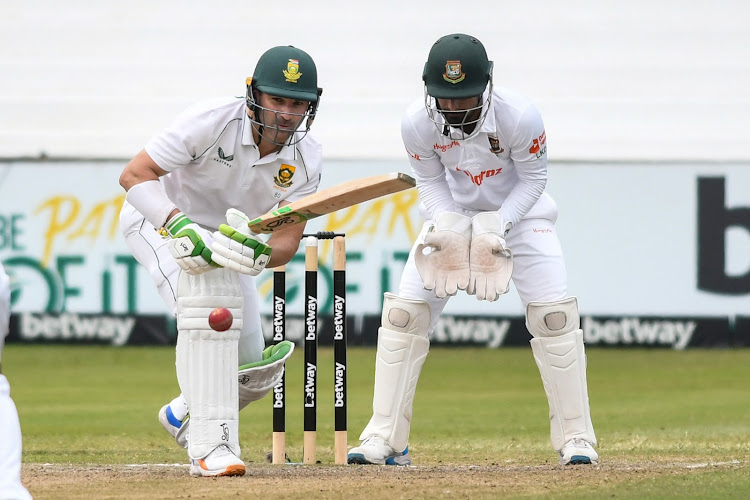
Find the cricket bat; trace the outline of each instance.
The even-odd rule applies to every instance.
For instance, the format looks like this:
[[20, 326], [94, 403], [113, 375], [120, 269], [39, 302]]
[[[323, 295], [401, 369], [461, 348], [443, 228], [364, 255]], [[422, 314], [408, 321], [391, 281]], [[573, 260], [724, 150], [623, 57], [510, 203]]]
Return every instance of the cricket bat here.
[[396, 172], [348, 181], [319, 191], [304, 198], [254, 219], [248, 223], [250, 230], [257, 234], [274, 232], [286, 226], [303, 222], [349, 207], [368, 201], [415, 187], [416, 183], [412, 177], [403, 173]]

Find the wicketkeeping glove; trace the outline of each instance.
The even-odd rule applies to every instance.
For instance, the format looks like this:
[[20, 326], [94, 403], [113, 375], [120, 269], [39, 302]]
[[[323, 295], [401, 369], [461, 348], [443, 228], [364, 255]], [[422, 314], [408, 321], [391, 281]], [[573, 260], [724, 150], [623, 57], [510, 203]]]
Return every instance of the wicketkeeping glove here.
[[505, 235], [507, 231], [502, 216], [499, 212], [482, 212], [472, 217], [472, 235], [470, 253], [470, 278], [466, 294], [475, 295], [478, 300], [494, 301], [508, 291], [513, 268], [512, 253], [506, 246]]
[[180, 267], [189, 274], [197, 275], [217, 267], [212, 260], [212, 253], [205, 240], [210, 244], [210, 233], [191, 221], [186, 215], [179, 211], [167, 224], [165, 228], [171, 238], [168, 243], [168, 248]]
[[[465, 290], [469, 282], [470, 275], [469, 264], [469, 258], [471, 227], [471, 219], [463, 215], [451, 212], [443, 212], [437, 216], [434, 228], [425, 235], [424, 242], [416, 247], [415, 263], [426, 290], [434, 290], [436, 297], [443, 298], [449, 295], [455, 295], [458, 290]], [[423, 253], [426, 248], [430, 250], [428, 254]]]
[[249, 219], [244, 213], [230, 207], [226, 214], [228, 224], [219, 225], [219, 230], [213, 233], [214, 242], [211, 247], [213, 251], [213, 259], [217, 264], [244, 274], [256, 276], [265, 268], [270, 259], [272, 248], [251, 232], [248, 226]]

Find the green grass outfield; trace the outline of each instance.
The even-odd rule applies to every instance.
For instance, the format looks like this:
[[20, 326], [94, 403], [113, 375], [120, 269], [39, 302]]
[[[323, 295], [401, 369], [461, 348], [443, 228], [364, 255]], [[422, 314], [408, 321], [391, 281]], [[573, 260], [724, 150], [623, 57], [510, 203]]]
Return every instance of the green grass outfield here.
[[[600, 466], [559, 468], [550, 446], [547, 402], [530, 349], [433, 348], [424, 367], [415, 402], [410, 445], [415, 472], [384, 472], [378, 467], [349, 467], [351, 485], [369, 481], [392, 488], [369, 493], [394, 498], [453, 497], [478, 498], [530, 498], [538, 496], [567, 498], [750, 498], [750, 350], [692, 350], [688, 351], [589, 349], [589, 388], [592, 417], [599, 441]], [[220, 498], [213, 489], [204, 492], [204, 484], [230, 485], [226, 496], [249, 494], [246, 486], [232, 492], [232, 484], [261, 485], [291, 498], [304, 493], [305, 498], [348, 497], [344, 490], [306, 489], [305, 471], [277, 491], [274, 481], [286, 473], [264, 462], [271, 445], [271, 398], [253, 404], [241, 413], [240, 440], [249, 472], [244, 478], [191, 480], [184, 468], [149, 467], [149, 477], [99, 482], [95, 490], [87, 476], [107, 477], [108, 470], [123, 471], [130, 464], [185, 464], [187, 455], [165, 433], [156, 419], [159, 408], [177, 394], [173, 348], [8, 345], [3, 352], [3, 370], [11, 382], [11, 393], [18, 408], [24, 436], [24, 480], [35, 498], [168, 498], [163, 488], [194, 488], [192, 498]], [[371, 413], [374, 348], [349, 348], [349, 446], [355, 444]], [[320, 349], [319, 366], [318, 458], [322, 463], [317, 480], [323, 479], [333, 461], [332, 350]], [[293, 462], [302, 459], [302, 349], [296, 350], [287, 368], [287, 450]], [[451, 492], [436, 479], [421, 480], [420, 472], [449, 475], [456, 471], [465, 479]], [[335, 481], [348, 484], [338, 472]], [[487, 489], [494, 480], [500, 487]]]

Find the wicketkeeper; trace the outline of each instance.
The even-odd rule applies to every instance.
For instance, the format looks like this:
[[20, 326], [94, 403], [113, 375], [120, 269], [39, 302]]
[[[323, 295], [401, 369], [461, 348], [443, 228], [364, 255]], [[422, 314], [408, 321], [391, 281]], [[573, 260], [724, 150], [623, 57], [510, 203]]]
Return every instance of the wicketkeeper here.
[[[306, 52], [291, 46], [277, 46], [266, 51], [258, 61], [252, 78], [247, 78], [246, 97], [200, 103], [183, 112], [172, 125], [152, 139], [124, 168], [119, 182], [127, 192], [119, 223], [132, 254], [148, 271], [166, 305], [177, 318], [176, 372], [182, 393], [159, 411], [159, 421], [178, 443], [187, 448], [193, 476], [228, 476], [245, 474], [238, 438], [238, 411], [268, 393], [282, 376], [284, 362], [294, 348], [289, 341], [265, 349], [255, 278], [268, 265], [275, 267], [289, 262], [297, 250], [306, 224], [291, 225], [265, 241], [249, 231], [247, 214], [254, 217], [317, 192], [322, 166], [321, 147], [308, 133], [314, 119], [322, 91], [318, 86], [315, 62]], [[216, 307], [225, 307], [234, 314], [232, 328], [221, 332], [210, 329], [207, 316]]]
[[423, 73], [426, 95], [407, 110], [402, 121], [402, 137], [413, 169], [426, 222], [411, 251], [396, 294], [386, 293], [378, 339], [372, 418], [360, 436], [361, 445], [349, 450], [348, 463], [405, 465], [411, 463], [408, 446], [413, 402], [420, 372], [429, 350], [430, 336], [449, 298], [463, 290], [480, 300], [495, 301], [508, 291], [511, 277], [526, 310], [526, 324], [531, 336], [531, 346], [549, 403], [552, 446], [562, 464], [589, 464], [598, 460], [594, 430], [590, 419], [583, 338], [576, 298], [568, 295], [564, 258], [555, 228], [557, 205], [545, 191], [547, 179], [547, 147], [544, 126], [538, 110], [528, 99], [511, 90], [493, 87], [493, 65], [480, 41], [466, 34], [452, 34], [440, 38], [432, 45]]

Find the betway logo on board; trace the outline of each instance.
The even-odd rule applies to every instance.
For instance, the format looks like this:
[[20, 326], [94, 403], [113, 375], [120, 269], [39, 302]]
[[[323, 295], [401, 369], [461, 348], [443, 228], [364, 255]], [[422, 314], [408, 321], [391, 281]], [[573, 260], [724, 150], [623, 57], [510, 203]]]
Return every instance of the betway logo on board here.
[[130, 336], [136, 321], [134, 317], [118, 317], [102, 315], [80, 315], [73, 313], [62, 313], [58, 315], [27, 313], [21, 313], [19, 335], [22, 340], [31, 341], [39, 340], [62, 341], [72, 340], [77, 341], [105, 341], [117, 346], [126, 344]]
[[585, 342], [592, 345], [599, 344], [622, 345], [667, 346], [677, 350], [683, 350], [688, 346], [697, 326], [697, 322], [693, 321], [661, 320], [645, 320], [638, 318], [625, 318], [599, 321], [585, 316], [582, 321]]
[[511, 325], [511, 320], [499, 320], [491, 318], [483, 319], [473, 319], [445, 316], [438, 323], [433, 334], [432, 341], [440, 343], [479, 344], [483, 344], [491, 348], [496, 348], [502, 345]]

